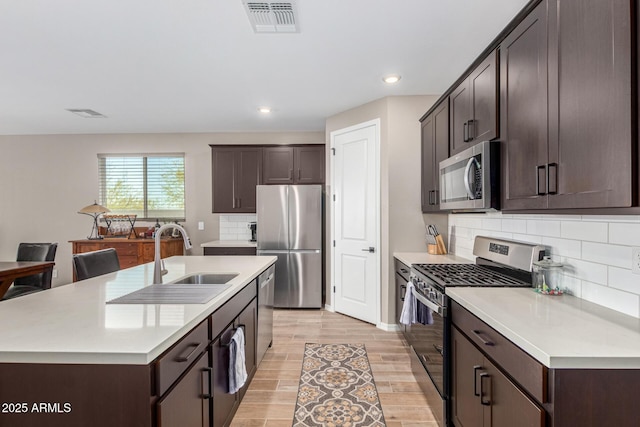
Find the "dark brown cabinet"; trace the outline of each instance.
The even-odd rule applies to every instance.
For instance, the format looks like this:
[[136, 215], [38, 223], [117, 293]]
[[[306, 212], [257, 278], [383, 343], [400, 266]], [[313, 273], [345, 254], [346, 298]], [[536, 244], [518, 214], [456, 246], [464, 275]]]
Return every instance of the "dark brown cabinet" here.
[[508, 378], [461, 333], [454, 327], [452, 331], [452, 414], [453, 424], [458, 427], [541, 427], [545, 426], [545, 415], [543, 409], [525, 394]]
[[395, 258], [395, 273], [396, 295], [396, 321], [400, 327], [402, 332], [404, 332], [404, 325], [400, 324], [399, 320], [401, 315], [404, 302], [404, 296], [406, 292], [406, 287], [409, 280], [410, 268], [400, 261]]
[[212, 370], [209, 366], [208, 353], [204, 351], [184, 376], [157, 404], [157, 427], [208, 427], [210, 423], [211, 381]]
[[439, 163], [444, 160], [449, 156], [449, 104], [447, 98], [434, 111], [423, 120], [421, 133], [422, 137], [421, 152], [421, 198], [422, 212], [426, 212], [439, 211]]
[[262, 170], [262, 148], [254, 146], [218, 146], [212, 145], [212, 189], [213, 213], [256, 213], [256, 185], [261, 184]]
[[267, 146], [263, 148], [263, 162], [264, 166], [262, 183], [266, 185], [273, 184], [320, 184], [324, 183], [325, 166], [325, 158], [324, 145], [304, 145], [302, 146]]
[[237, 393], [233, 394], [228, 394], [229, 386], [228, 372], [229, 368], [229, 356], [228, 345], [235, 330], [232, 323], [211, 343], [211, 357], [212, 361], [211, 365], [213, 369], [212, 376], [212, 402], [213, 408], [212, 425], [216, 427], [229, 425], [232, 418], [239, 404]]
[[633, 74], [634, 48], [633, 2], [618, 0], [606, 2], [571, 0], [549, 0], [547, 16], [547, 0], [535, 8], [501, 44], [501, 111], [503, 170], [503, 206], [505, 210], [627, 207], [636, 204], [634, 189], [635, 136], [633, 130], [638, 118], [633, 117], [636, 78]]
[[451, 121], [450, 122], [450, 154], [454, 155], [473, 145], [478, 142], [495, 139], [499, 136], [498, 119], [498, 98], [497, 94], [498, 84], [498, 51], [496, 50], [487, 56], [449, 96]]
[[225, 247], [219, 246], [214, 247], [204, 247], [204, 256], [215, 255], [257, 255], [257, 247], [233, 246]]

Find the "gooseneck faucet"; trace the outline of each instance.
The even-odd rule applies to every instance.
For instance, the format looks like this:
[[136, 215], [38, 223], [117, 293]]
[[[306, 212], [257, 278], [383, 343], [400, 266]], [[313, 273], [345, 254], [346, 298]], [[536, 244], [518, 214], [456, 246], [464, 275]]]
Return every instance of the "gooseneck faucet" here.
[[192, 245], [186, 231], [183, 227], [179, 225], [174, 223], [165, 224], [158, 228], [155, 232], [155, 248], [154, 267], [153, 284], [162, 284], [162, 275], [166, 273], [166, 269], [164, 272], [161, 265], [161, 246], [160, 242], [162, 233], [165, 229], [172, 228], [178, 229], [181, 233], [184, 243], [185, 250], [191, 249]]

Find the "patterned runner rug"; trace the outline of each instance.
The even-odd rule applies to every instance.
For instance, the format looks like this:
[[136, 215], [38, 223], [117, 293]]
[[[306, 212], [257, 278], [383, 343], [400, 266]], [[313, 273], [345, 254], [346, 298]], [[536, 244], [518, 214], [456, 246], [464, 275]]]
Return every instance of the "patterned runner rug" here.
[[293, 427], [382, 427], [386, 426], [364, 344], [314, 344], [306, 343], [303, 363], [296, 404]]

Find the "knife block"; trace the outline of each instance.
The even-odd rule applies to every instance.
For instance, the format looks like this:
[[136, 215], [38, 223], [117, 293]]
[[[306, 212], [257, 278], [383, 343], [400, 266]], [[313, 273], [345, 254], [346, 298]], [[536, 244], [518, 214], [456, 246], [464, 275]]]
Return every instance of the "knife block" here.
[[428, 244], [427, 246], [427, 250], [429, 254], [442, 255], [447, 253], [446, 247], [444, 243], [443, 239], [441, 235], [437, 235], [436, 237], [435, 235], [436, 244]]

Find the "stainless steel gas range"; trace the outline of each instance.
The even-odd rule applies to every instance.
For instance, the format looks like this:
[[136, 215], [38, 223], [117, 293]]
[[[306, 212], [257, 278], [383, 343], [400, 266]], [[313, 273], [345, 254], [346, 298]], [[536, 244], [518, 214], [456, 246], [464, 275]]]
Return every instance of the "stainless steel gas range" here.
[[405, 336], [412, 349], [412, 368], [414, 375], [426, 395], [433, 413], [441, 427], [449, 426], [450, 414], [449, 396], [450, 390], [450, 356], [451, 352], [450, 331], [451, 325], [448, 317], [449, 301], [445, 293], [446, 286], [532, 287], [532, 272], [533, 262], [541, 260], [545, 252], [544, 247], [520, 242], [477, 236], [474, 243], [473, 253], [476, 257], [476, 264], [413, 264], [410, 275], [419, 309], [423, 305], [430, 309], [429, 321], [405, 326]]

